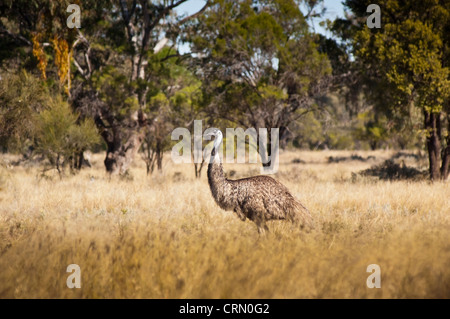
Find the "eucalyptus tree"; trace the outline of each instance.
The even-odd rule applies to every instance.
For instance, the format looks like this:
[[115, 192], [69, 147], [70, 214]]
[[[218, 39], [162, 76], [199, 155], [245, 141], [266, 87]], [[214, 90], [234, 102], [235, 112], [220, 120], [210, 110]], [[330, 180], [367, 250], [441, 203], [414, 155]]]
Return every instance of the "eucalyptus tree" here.
[[422, 114], [422, 125], [416, 129], [424, 135], [428, 152], [430, 176], [431, 180], [448, 179], [450, 160], [450, 47], [449, 43], [450, 23], [450, 0], [414, 1], [382, 0], [377, 2], [381, 10], [381, 28], [369, 28], [366, 23], [368, 15], [367, 8], [372, 1], [356, 0], [348, 0], [343, 3], [350, 10], [347, 18], [335, 21], [335, 28], [345, 41], [349, 43], [350, 52], [354, 57], [354, 63], [357, 67], [367, 88], [366, 93], [367, 100], [376, 105], [376, 111], [385, 113], [392, 120], [398, 123], [404, 123], [418, 111]]
[[[266, 159], [262, 158], [264, 166], [270, 166], [274, 158], [269, 158], [272, 154], [271, 128], [278, 128], [281, 137], [285, 133], [289, 124], [299, 119], [316, 106], [314, 99], [324, 93], [328, 87], [331, 68], [327, 56], [318, 50], [317, 36], [311, 32], [305, 17], [299, 7], [302, 1], [286, 0], [262, 0], [258, 1], [246, 0], [215, 0], [190, 27], [190, 39], [193, 53], [197, 58], [198, 64], [197, 75], [202, 79], [205, 101], [217, 116], [230, 121], [245, 128], [254, 128], [257, 132], [258, 145], [263, 145], [259, 153]], [[259, 128], [268, 128], [268, 141], [267, 146], [259, 143]]]

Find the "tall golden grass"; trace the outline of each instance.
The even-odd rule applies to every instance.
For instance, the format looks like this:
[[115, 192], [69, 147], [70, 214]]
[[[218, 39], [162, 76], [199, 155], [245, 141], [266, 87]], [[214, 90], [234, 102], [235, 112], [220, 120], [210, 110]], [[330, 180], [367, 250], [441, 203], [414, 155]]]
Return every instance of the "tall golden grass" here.
[[[129, 178], [109, 178], [102, 167], [103, 154], [94, 156], [93, 167], [60, 179], [56, 176], [41, 176], [42, 167], [8, 166], [11, 157], [4, 155], [0, 160], [0, 247], [0, 298], [450, 298], [450, 184], [439, 183], [398, 181], [391, 182], [352, 176], [352, 174], [392, 156], [391, 151], [357, 152], [363, 156], [373, 155], [377, 158], [366, 162], [350, 161], [328, 164], [327, 156], [349, 156], [350, 152], [299, 152], [282, 152], [279, 172], [276, 176], [313, 214], [317, 227], [308, 234], [284, 221], [269, 222], [270, 233], [260, 237], [253, 222], [241, 222], [232, 212], [224, 212], [215, 204], [208, 187], [205, 169], [202, 177], [196, 181], [192, 164], [174, 165], [167, 155], [163, 173], [147, 177], [143, 163], [137, 158]], [[226, 172], [234, 171], [234, 178], [259, 174], [259, 167], [254, 165], [224, 164]], [[78, 264], [81, 269], [81, 289], [69, 289], [66, 284], [68, 264]], [[378, 264], [381, 269], [381, 288], [369, 289], [366, 284], [369, 264]], [[408, 165], [423, 166], [427, 164], [406, 159]], [[292, 163], [299, 158], [306, 163]]]

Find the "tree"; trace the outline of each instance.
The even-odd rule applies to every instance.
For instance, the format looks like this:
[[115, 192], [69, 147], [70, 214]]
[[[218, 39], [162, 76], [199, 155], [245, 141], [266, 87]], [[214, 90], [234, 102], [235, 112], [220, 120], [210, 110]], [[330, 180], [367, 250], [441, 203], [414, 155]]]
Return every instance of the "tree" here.
[[[73, 76], [72, 63], [78, 64], [73, 57], [74, 48], [81, 42], [77, 37], [77, 31], [68, 27], [67, 22], [68, 15], [67, 10], [69, 4], [74, 2], [80, 6], [80, 1], [52, 0], [45, 0], [17, 1], [5, 0], [0, 5], [0, 42], [5, 43], [5, 50], [0, 49], [0, 59], [1, 67], [8, 73], [21, 73], [24, 69], [33, 74], [40, 74], [40, 82], [32, 76], [29, 76], [41, 85], [45, 90], [44, 101], [40, 101], [38, 94], [36, 100], [27, 102], [31, 105], [40, 105], [39, 109], [31, 107], [28, 113], [22, 112], [23, 108], [16, 108], [14, 103], [8, 103], [9, 115], [14, 114], [18, 115], [16, 126], [22, 127], [21, 123], [27, 123], [27, 119], [34, 119], [33, 125], [37, 123], [34, 115], [48, 105], [54, 97], [63, 98], [67, 100], [71, 92], [71, 84]], [[86, 23], [92, 20], [92, 13], [99, 12], [99, 8], [103, 6], [106, 2], [85, 0], [83, 4], [92, 9], [83, 13], [83, 18]], [[84, 153], [80, 153], [73, 156], [77, 163], [72, 163], [75, 168], [81, 168]], [[28, 134], [24, 134], [20, 141], [28, 141], [31, 149], [34, 142], [27, 139]], [[85, 123], [79, 119], [76, 123]], [[33, 126], [28, 125], [30, 131]], [[16, 91], [12, 87], [11, 92]]]
[[62, 167], [66, 164], [70, 162], [71, 168], [75, 168], [76, 155], [83, 152], [95, 144], [99, 142], [99, 136], [94, 123], [91, 119], [86, 119], [79, 121], [79, 115], [74, 113], [68, 103], [60, 98], [50, 99], [46, 109], [37, 114], [35, 135], [36, 143], [36, 151], [44, 156], [49, 160], [51, 165], [55, 167], [60, 175], [62, 174]]
[[[299, 8], [299, 1], [289, 0], [266, 0], [260, 1], [242, 0], [237, 1], [215, 0], [199, 19], [199, 23], [192, 26], [191, 33], [192, 49], [198, 58], [198, 75], [203, 81], [205, 98], [209, 97], [209, 104], [218, 118], [222, 118], [247, 128], [255, 128], [258, 133], [260, 128], [268, 128], [268, 146], [259, 153], [271, 156], [271, 128], [279, 128], [280, 137], [284, 135], [290, 122], [297, 120], [314, 107], [314, 99], [324, 93], [328, 85], [327, 76], [331, 71], [327, 56], [319, 52], [315, 36], [309, 32], [307, 23]], [[271, 161], [263, 162], [264, 166], [271, 167]]]
[[80, 119], [78, 114], [74, 114], [67, 102], [63, 100], [61, 95], [52, 95], [47, 86], [35, 76], [24, 71], [17, 75], [7, 74], [0, 82], [0, 140], [3, 146], [13, 151], [27, 152], [27, 156], [33, 156], [33, 152], [29, 153], [27, 149], [32, 149], [37, 153], [44, 155], [61, 175], [61, 169], [63, 165], [70, 162], [72, 168], [77, 168], [77, 155], [99, 142], [99, 136], [94, 124], [91, 119]]
[[[45, 80], [50, 73], [53, 80], [58, 79], [61, 88], [68, 96], [73, 107], [82, 114], [93, 118], [107, 146], [107, 153], [105, 164], [107, 171], [113, 174], [120, 174], [126, 171], [140, 147], [146, 130], [152, 123], [146, 118], [145, 111], [150, 84], [150, 77], [156, 77], [148, 71], [149, 60], [166, 45], [175, 45], [180, 31], [179, 27], [188, 21], [192, 16], [178, 16], [172, 11], [188, 0], [130, 0], [98, 1], [92, 0], [74, 1], [81, 9], [81, 29], [71, 29], [67, 27], [66, 20], [70, 13], [66, 12], [67, 6], [73, 1], [64, 0], [16, 0], [8, 0], [0, 3], [0, 36], [16, 48], [25, 48], [33, 53], [35, 60], [28, 64], [38, 69]], [[7, 53], [0, 51], [0, 57], [13, 58]], [[204, 9], [193, 15], [201, 13]]]
[[[110, 9], [111, 17], [99, 21], [106, 26], [102, 28], [98, 23], [89, 36], [90, 40], [83, 40], [86, 54], [86, 63], [80, 71], [86, 81], [93, 81], [88, 86], [79, 90], [74, 102], [80, 109], [93, 116], [107, 145], [107, 153], [105, 164], [107, 171], [113, 174], [122, 174], [127, 170], [135, 155], [141, 146], [148, 126], [152, 124], [147, 117], [145, 110], [151, 85], [151, 79], [156, 77], [149, 70], [149, 61], [167, 44], [176, 42], [180, 25], [188, 21], [191, 17], [177, 17], [172, 10], [188, 0], [177, 0], [151, 1], [147, 0], [133, 1], [114, 1]], [[104, 66], [90, 68], [89, 53], [95, 46], [105, 55], [109, 57]]]
[[47, 88], [39, 79], [24, 71], [17, 74], [1, 74], [0, 87], [0, 145], [11, 151], [23, 151], [34, 144], [33, 138], [35, 130], [35, 114], [43, 110], [47, 104], [49, 99], [49, 93]]
[[179, 57], [177, 52], [168, 48], [164, 48], [150, 60], [148, 69], [151, 70], [150, 84], [147, 96], [146, 109], [144, 110], [146, 117], [152, 120], [152, 125], [146, 132], [142, 148], [142, 154], [147, 167], [147, 174], [153, 172], [155, 163], [159, 171], [162, 171], [162, 161], [164, 152], [168, 149], [171, 143], [171, 131], [177, 127], [188, 127], [196, 118], [202, 110], [201, 103], [202, 96], [201, 91], [201, 83], [188, 68], [188, 64], [186, 60]]
[[344, 22], [340, 21], [341, 27], [346, 26], [344, 34], [351, 38], [352, 52], [367, 82], [370, 86], [366, 93], [368, 99], [377, 105], [377, 110], [381, 110], [399, 122], [409, 116], [413, 107], [420, 109], [423, 115], [423, 125], [429, 157], [430, 176], [431, 180], [447, 179], [449, 174], [450, 150], [449, 130], [450, 126], [449, 116], [450, 78], [449, 60], [450, 1], [407, 1], [387, 0], [376, 2], [381, 7], [382, 21], [381, 29], [370, 29], [364, 24], [367, 17], [366, 9], [371, 1], [346, 0], [345, 5], [354, 13]]

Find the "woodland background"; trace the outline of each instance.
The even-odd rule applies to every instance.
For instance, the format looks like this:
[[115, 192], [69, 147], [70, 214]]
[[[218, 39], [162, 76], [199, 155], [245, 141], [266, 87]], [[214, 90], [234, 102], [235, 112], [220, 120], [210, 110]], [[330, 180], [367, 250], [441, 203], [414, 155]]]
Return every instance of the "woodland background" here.
[[[407, 1], [385, 0], [377, 2], [381, 9], [381, 28], [367, 28], [369, 1], [344, 0], [345, 17], [331, 21], [324, 18], [326, 8], [321, 0], [207, 1], [199, 11], [189, 16], [177, 14], [176, 8], [190, 1], [185, 0], [143, 1], [134, 0], [106, 1], [70, 1], [81, 8], [81, 29], [67, 27], [69, 1], [23, 0], [2, 0], [0, 4], [0, 149], [4, 152], [22, 154], [24, 160], [38, 160], [62, 172], [66, 166], [73, 173], [82, 168], [84, 151], [107, 152], [104, 163], [107, 173], [125, 175], [132, 162], [141, 158], [146, 162], [147, 174], [162, 169], [162, 157], [176, 143], [170, 140], [170, 132], [177, 127], [192, 128], [194, 119], [203, 120], [204, 127], [280, 128], [281, 148], [296, 148], [306, 150], [367, 150], [386, 149], [413, 150], [428, 158], [429, 179], [448, 179], [450, 158], [449, 127], [450, 106], [449, 57], [450, 2], [445, 0]], [[313, 19], [332, 33], [328, 38], [311, 28]], [[261, 151], [270, 152], [270, 139], [267, 149]]]
[[[450, 190], [448, 186], [449, 148], [449, 68], [450, 0], [378, 0], [381, 11], [381, 29], [366, 27], [368, 1], [344, 0], [345, 16], [332, 20], [327, 19], [325, 1], [273, 0], [219, 0], [199, 2], [195, 0], [71, 0], [81, 8], [81, 29], [69, 29], [67, 24], [69, 0], [0, 0], [0, 298], [450, 298]], [[192, 129], [194, 120], [202, 120], [203, 128], [280, 128], [279, 170], [274, 176], [311, 212], [315, 226], [309, 233], [285, 221], [268, 222], [269, 232], [260, 237], [253, 222], [242, 222], [234, 213], [221, 210], [212, 198], [203, 164], [174, 164], [170, 155], [172, 130], [177, 127]], [[224, 163], [225, 176], [234, 179], [260, 174], [261, 164]], [[367, 288], [368, 266], [377, 263], [381, 271], [381, 288]], [[78, 264], [81, 270], [81, 288], [69, 289], [67, 265]], [[199, 11], [181, 15], [176, 8], [196, 2]], [[314, 30], [319, 23], [327, 30], [328, 37]]]

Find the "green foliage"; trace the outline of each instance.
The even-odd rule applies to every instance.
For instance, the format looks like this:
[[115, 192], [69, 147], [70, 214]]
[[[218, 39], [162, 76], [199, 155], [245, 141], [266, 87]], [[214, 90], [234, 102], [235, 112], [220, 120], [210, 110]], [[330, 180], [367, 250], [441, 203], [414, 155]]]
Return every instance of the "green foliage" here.
[[113, 66], [109, 66], [100, 73], [100, 72], [95, 73], [92, 80], [93, 87], [99, 92], [100, 99], [108, 105], [111, 113], [117, 121], [122, 121], [135, 111], [139, 109], [139, 105], [136, 96], [133, 95], [133, 90], [136, 84], [134, 83], [130, 83], [129, 80], [122, 70]]
[[[402, 4], [395, 0], [384, 0], [377, 3], [382, 9], [382, 18], [383, 24], [381, 29], [370, 29], [365, 25], [358, 25], [350, 29], [353, 39], [354, 54], [362, 63], [360, 67], [364, 68], [377, 90], [372, 90], [371, 98], [379, 104], [381, 108], [406, 108], [412, 102], [418, 107], [426, 111], [438, 112], [442, 110], [445, 101], [450, 94], [450, 72], [446, 59], [449, 55], [448, 38], [448, 29], [450, 18], [450, 1], [408, 1]], [[366, 15], [361, 9], [371, 1], [346, 1], [346, 5], [354, 12], [361, 22]], [[390, 103], [385, 103], [388, 98]]]
[[144, 110], [146, 117], [152, 120], [152, 125], [146, 133], [141, 149], [141, 154], [147, 166], [147, 173], [152, 173], [156, 162], [159, 170], [162, 170], [162, 162], [163, 152], [169, 149], [172, 143], [170, 134], [173, 129], [177, 127], [185, 127], [195, 119], [202, 110], [201, 103], [202, 96], [201, 87], [201, 83], [180, 59], [176, 56], [176, 52], [168, 48], [164, 48], [158, 53], [151, 57], [149, 61], [149, 70], [152, 75], [152, 80], [149, 84], [146, 100], [146, 106]]
[[18, 74], [1, 74], [0, 87], [0, 146], [4, 147], [11, 151], [21, 151], [28, 146], [31, 145], [35, 128], [35, 124], [34, 115], [43, 109], [47, 103], [49, 98], [49, 93], [47, 89], [41, 81], [29, 73], [23, 71]]
[[192, 121], [195, 114], [201, 112], [201, 102], [202, 96], [200, 80], [189, 70], [187, 65], [177, 56], [177, 52], [168, 48], [165, 48], [150, 58], [149, 67], [149, 71], [152, 75], [148, 84], [149, 87], [146, 98], [146, 107], [145, 111], [150, 118], [154, 117], [158, 114], [166, 118], [171, 125], [184, 126], [183, 123]]
[[387, 128], [387, 121], [386, 117], [381, 116], [375, 116], [373, 112], [364, 112], [359, 114], [358, 114], [356, 122], [354, 134], [357, 140], [364, 141], [368, 142], [372, 150], [382, 147], [382, 143], [386, 142], [389, 138]]
[[[345, 5], [351, 9], [355, 16], [348, 15], [348, 23], [340, 24], [340, 32], [351, 40], [353, 51], [359, 71], [365, 80], [367, 99], [376, 106], [376, 111], [382, 112], [399, 126], [404, 127], [412, 113], [412, 106], [418, 108], [423, 115], [422, 123], [426, 133], [426, 142], [429, 154], [431, 179], [447, 178], [450, 152], [450, 141], [445, 138], [445, 126], [450, 127], [449, 115], [450, 81], [450, 47], [449, 43], [450, 19], [450, 1], [413, 1], [383, 0], [377, 2], [382, 11], [382, 26], [378, 29], [370, 29], [364, 24], [366, 14], [363, 10], [371, 1], [346, 0]], [[380, 133], [373, 128], [371, 134], [375, 136]], [[443, 159], [441, 168], [439, 164], [441, 154]]]
[[327, 135], [327, 143], [330, 147], [332, 149], [344, 150], [353, 149], [355, 148], [355, 141], [350, 134], [340, 134], [342, 133], [335, 129], [330, 131]]
[[46, 156], [52, 164], [59, 165], [76, 153], [84, 151], [99, 142], [99, 136], [92, 119], [79, 120], [78, 115], [73, 113], [67, 102], [63, 101], [61, 97], [53, 97], [43, 82], [32, 75], [22, 71], [19, 75], [5, 74], [0, 83], [0, 135], [2, 146], [11, 151], [25, 152], [27, 147], [31, 146], [35, 148], [37, 152]]
[[395, 99], [391, 102], [391, 106], [407, 105], [409, 101], [414, 100], [417, 106], [435, 112], [441, 112], [445, 97], [450, 94], [449, 69], [442, 66], [442, 41], [430, 26], [420, 21], [413, 21], [408, 19], [398, 24], [385, 24], [383, 33], [378, 33], [371, 36], [370, 30], [366, 28], [356, 34], [355, 39], [357, 44], [355, 53], [361, 58], [371, 64], [379, 67], [378, 74], [385, 75], [381, 79], [390, 85], [389, 87]]
[[47, 108], [36, 116], [36, 131], [35, 136], [37, 144], [37, 152], [46, 156], [50, 163], [60, 170], [61, 165], [68, 162], [72, 156], [89, 148], [99, 142], [99, 136], [92, 120], [88, 119], [84, 119], [78, 124], [78, 115], [73, 112], [68, 104], [60, 98], [51, 99]]
[[[336, 21], [333, 26], [341, 40], [327, 39], [311, 32], [301, 7], [312, 8], [322, 1], [290, 0], [212, 0], [208, 8], [191, 20], [183, 20], [167, 7], [171, 1], [147, 1], [147, 8], [134, 1], [82, 1], [82, 30], [68, 30], [65, 25], [67, 1], [33, 0], [8, 0], [0, 5], [0, 66], [8, 71], [0, 82], [0, 144], [10, 150], [21, 150], [30, 145], [39, 145], [39, 150], [54, 162], [58, 155], [62, 163], [74, 153], [89, 147], [97, 135], [90, 121], [83, 122], [60, 100], [51, 97], [58, 86], [58, 70], [52, 41], [66, 43], [71, 51], [71, 64], [70, 101], [83, 116], [93, 117], [106, 143], [109, 155], [128, 156], [131, 146], [138, 147], [144, 135], [147, 149], [162, 154], [170, 145], [170, 133], [173, 127], [190, 125], [194, 119], [204, 118], [207, 125], [220, 124], [237, 127], [276, 127], [297, 146], [307, 148], [371, 148], [389, 146], [411, 147], [430, 135], [430, 128], [423, 128], [423, 114], [432, 112], [442, 114], [441, 132], [442, 140], [447, 139], [450, 87], [449, 55], [450, 9], [448, 0], [406, 1], [382, 0], [378, 2], [382, 10], [382, 29], [368, 29], [365, 23], [369, 1], [351, 0], [344, 1], [350, 11], [345, 20]], [[47, 82], [43, 83], [27, 73], [15, 72], [24, 69], [36, 71], [46, 65]], [[174, 49], [179, 40], [190, 43], [193, 54], [182, 56]], [[325, 96], [332, 74], [339, 89]], [[155, 45], [163, 36], [168, 38], [167, 46], [155, 53]], [[43, 54], [33, 56], [33, 49]]]
[[295, 147], [307, 149], [317, 149], [326, 142], [326, 136], [323, 131], [324, 129], [322, 124], [314, 112], [308, 112], [302, 119], [302, 124], [295, 126], [293, 124], [292, 130], [294, 131], [296, 136], [293, 141], [293, 144]]
[[[261, 1], [241, 0], [237, 1], [225, 0], [216, 0], [200, 19], [191, 35], [192, 50], [199, 55], [200, 67], [198, 73], [203, 82], [203, 92], [211, 113], [217, 117], [229, 121], [231, 125], [246, 128], [279, 127], [281, 135], [307, 111], [314, 107], [314, 99], [324, 93], [327, 78], [332, 72], [326, 55], [318, 51], [317, 37], [309, 31], [305, 18], [299, 8], [300, 1], [286, 0], [265, 0]], [[295, 143], [299, 145], [320, 143], [319, 139], [307, 142], [300, 137]], [[302, 131], [303, 136], [308, 136], [309, 132]]]
[[78, 123], [69, 127], [68, 134], [68, 142], [67, 146], [71, 149], [76, 153], [82, 152], [91, 148], [95, 145], [100, 143], [100, 137], [98, 133], [97, 129], [92, 119], [88, 118], [85, 118], [80, 121], [78, 118]]

